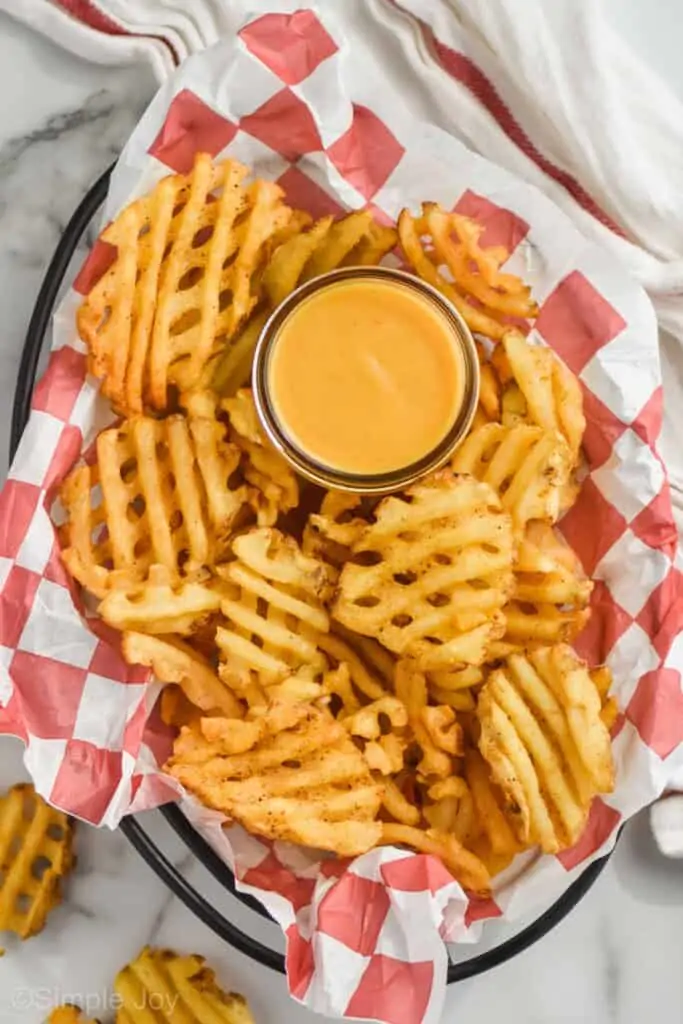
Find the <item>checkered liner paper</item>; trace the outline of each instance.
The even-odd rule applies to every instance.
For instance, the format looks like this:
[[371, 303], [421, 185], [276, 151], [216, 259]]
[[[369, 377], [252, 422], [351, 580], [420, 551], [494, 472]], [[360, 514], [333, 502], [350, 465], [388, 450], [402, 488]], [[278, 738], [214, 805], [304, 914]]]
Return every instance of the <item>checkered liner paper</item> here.
[[[281, 185], [289, 202], [319, 215], [368, 206], [380, 220], [395, 219], [401, 207], [430, 198], [475, 218], [485, 227], [484, 242], [510, 248], [509, 267], [530, 281], [541, 308], [532, 339], [550, 345], [581, 379], [588, 422], [585, 444], [589, 470], [577, 503], [562, 521], [562, 530], [595, 580], [591, 622], [578, 644], [581, 655], [611, 665], [621, 712], [613, 738], [619, 781], [614, 795], [595, 802], [585, 834], [574, 848], [557, 857], [525, 857], [503, 875], [490, 900], [469, 900], [437, 860], [392, 848], [373, 851], [350, 863], [320, 859], [300, 848], [262, 842], [233, 827], [225, 833], [219, 816], [185, 799], [182, 806], [197, 828], [235, 869], [242, 889], [259, 897], [286, 932], [288, 979], [292, 995], [322, 1013], [405, 1024], [438, 1021], [443, 1001], [447, 960], [445, 942], [475, 942], [485, 918], [515, 919], [564, 890], [589, 862], [612, 847], [620, 823], [659, 795], [683, 763], [683, 580], [665, 470], [655, 448], [663, 410], [655, 317], [646, 297], [605, 254], [587, 242], [544, 195], [469, 152], [461, 143], [428, 124], [411, 122], [370, 62], [362, 59], [364, 40], [349, 38], [323, 4], [287, 15], [277, 12], [246, 21], [238, 36], [188, 60], [154, 100], [126, 147], [114, 174], [106, 211], [107, 219], [169, 171], [186, 172], [197, 150], [238, 158]], [[114, 827], [123, 815], [181, 796], [159, 770], [170, 741], [153, 708], [159, 689], [142, 670], [125, 666], [112, 635], [87, 615], [61, 564], [53, 524], [55, 487], [113, 416], [86, 373], [85, 351], [76, 336], [74, 314], [81, 297], [107, 265], [113, 252], [98, 242], [56, 315], [50, 364], [35, 393], [33, 411], [0, 501], [0, 729], [26, 741], [26, 762], [40, 792], [54, 804], [92, 823]]]

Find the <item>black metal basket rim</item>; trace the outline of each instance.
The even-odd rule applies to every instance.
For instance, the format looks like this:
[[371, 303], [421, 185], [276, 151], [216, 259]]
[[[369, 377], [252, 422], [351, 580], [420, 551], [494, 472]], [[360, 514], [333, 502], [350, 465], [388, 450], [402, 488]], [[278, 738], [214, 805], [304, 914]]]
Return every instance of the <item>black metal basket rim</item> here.
[[[59, 242], [43, 279], [28, 327], [16, 383], [10, 433], [10, 460], [14, 456], [28, 419], [39, 358], [58, 294], [72, 257], [85, 231], [105, 199], [113, 166], [112, 164], [88, 191], [72, 216]], [[122, 820], [120, 827], [135, 849], [178, 898], [209, 927], [233, 947], [265, 966], [284, 974], [285, 964], [283, 955], [251, 937], [230, 921], [192, 887], [149, 836], [135, 817], [129, 816]], [[608, 855], [590, 864], [547, 910], [518, 933], [494, 948], [481, 953], [466, 961], [450, 964], [448, 968], [448, 983], [471, 978], [505, 962], [535, 943], [553, 929], [578, 903], [595, 882], [609, 859]], [[176, 804], [167, 804], [160, 809], [167, 822], [208, 871], [235, 897], [262, 917], [270, 919], [262, 905], [252, 897], [237, 890], [233, 873], [192, 826]]]

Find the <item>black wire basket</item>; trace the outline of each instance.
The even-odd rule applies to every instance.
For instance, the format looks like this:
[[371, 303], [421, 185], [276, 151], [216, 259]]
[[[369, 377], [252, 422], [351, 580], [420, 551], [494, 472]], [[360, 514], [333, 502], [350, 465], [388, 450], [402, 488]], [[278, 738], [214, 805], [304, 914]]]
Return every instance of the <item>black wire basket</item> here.
[[[90, 189], [72, 216], [50, 262], [38, 295], [29, 325], [22, 354], [13, 403], [10, 442], [10, 459], [14, 456], [28, 419], [40, 357], [57, 299], [65, 281], [75, 252], [106, 198], [112, 167], [110, 167]], [[282, 973], [286, 970], [283, 953], [252, 936], [197, 890], [171, 861], [137, 816], [127, 816], [121, 823], [120, 828], [134, 847], [159, 877], [190, 910], [229, 944], [261, 964]], [[476, 976], [510, 959], [546, 935], [575, 907], [594, 883], [606, 865], [608, 856], [591, 863], [553, 904], [518, 932], [495, 945], [461, 961], [449, 963], [447, 979], [451, 983]], [[262, 919], [271, 920], [263, 906], [251, 896], [237, 891], [233, 873], [208, 844], [194, 829], [176, 804], [169, 804], [159, 809], [167, 823], [188, 849], [225, 890], [227, 907], [231, 897], [247, 907]]]

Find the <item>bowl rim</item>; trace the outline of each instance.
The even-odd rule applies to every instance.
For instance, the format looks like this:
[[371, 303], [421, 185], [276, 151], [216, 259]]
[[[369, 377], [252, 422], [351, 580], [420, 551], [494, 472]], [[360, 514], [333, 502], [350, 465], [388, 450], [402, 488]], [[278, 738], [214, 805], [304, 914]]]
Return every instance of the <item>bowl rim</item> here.
[[[473, 335], [461, 314], [440, 291], [414, 274], [396, 268], [381, 266], [340, 267], [305, 282], [284, 298], [268, 317], [259, 334], [254, 354], [251, 382], [254, 402], [260, 422], [269, 440], [295, 471], [317, 485], [341, 491], [371, 495], [379, 495], [401, 490], [444, 465], [467, 435], [477, 410], [480, 386], [480, 366]], [[314, 295], [340, 283], [349, 280], [390, 281], [422, 296], [445, 318], [462, 353], [465, 378], [462, 401], [454, 422], [440, 441], [420, 459], [398, 469], [374, 474], [349, 473], [326, 466], [304, 452], [287, 434], [285, 428], [279, 421], [269, 393], [269, 361], [281, 329], [296, 309]]]

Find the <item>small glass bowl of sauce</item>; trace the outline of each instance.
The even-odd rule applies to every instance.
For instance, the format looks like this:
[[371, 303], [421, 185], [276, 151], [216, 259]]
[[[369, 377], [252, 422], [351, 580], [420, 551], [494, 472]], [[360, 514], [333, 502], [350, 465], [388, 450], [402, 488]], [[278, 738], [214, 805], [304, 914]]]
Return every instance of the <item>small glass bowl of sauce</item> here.
[[382, 267], [352, 267], [334, 271], [306, 283], [285, 299], [265, 324], [256, 347], [252, 379], [254, 399], [261, 422], [271, 441], [299, 474], [326, 488], [379, 495], [401, 489], [444, 464], [467, 433], [477, 407], [479, 392], [479, 365], [473, 338], [462, 317], [438, 291], [409, 273]]

